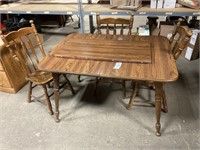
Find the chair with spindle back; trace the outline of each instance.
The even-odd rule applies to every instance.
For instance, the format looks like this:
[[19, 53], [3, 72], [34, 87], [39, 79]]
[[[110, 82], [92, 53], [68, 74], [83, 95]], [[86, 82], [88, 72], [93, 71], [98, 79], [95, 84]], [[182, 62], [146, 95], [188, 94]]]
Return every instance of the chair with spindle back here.
[[[22, 28], [17, 31], [13, 31], [2, 37], [2, 39], [8, 49], [12, 50], [14, 44], [15, 48], [16, 55], [19, 59], [22, 65], [22, 69], [26, 74], [26, 80], [29, 81], [28, 102], [31, 102], [32, 94], [32, 89], [38, 85], [41, 85], [44, 91], [45, 96], [49, 112], [52, 116], [53, 113], [51, 104], [50, 100], [50, 96], [54, 94], [48, 94], [47, 90], [47, 86], [49, 87], [50, 83], [53, 79], [52, 74], [48, 72], [46, 72], [39, 70], [37, 66], [39, 62], [45, 58], [46, 54], [41, 41], [34, 24], [32, 20], [30, 22], [31, 26]], [[74, 94], [74, 91], [69, 80], [68, 80], [66, 76], [65, 75], [65, 79], [66, 79], [72, 93]]]
[[[133, 13], [130, 18], [131, 19], [119, 18], [101, 18], [99, 14], [98, 13], [96, 17], [97, 21], [97, 34], [106, 34], [121, 35], [128, 34], [126, 35], [131, 35], [131, 31], [133, 26], [133, 19], [134, 21]], [[125, 29], [129, 30], [127, 31], [129, 32], [125, 33]], [[106, 33], [102, 31], [105, 31], [106, 29]], [[117, 31], [120, 31], [118, 34]]]
[[[191, 35], [192, 37], [192, 32], [189, 28], [184, 26], [180, 26], [182, 19], [179, 19], [179, 20], [176, 26], [175, 27], [171, 37], [169, 40], [170, 45], [169, 49], [171, 52], [173, 56], [175, 62], [178, 59], [182, 52], [187, 46], [189, 42]], [[127, 108], [129, 110], [130, 110], [132, 105], [134, 102], [135, 97], [138, 90], [139, 83], [140, 84], [141, 84], [149, 86], [149, 82], [140, 82], [134, 81], [132, 82], [133, 86], [133, 90], [134, 90], [128, 105]], [[166, 98], [164, 93], [163, 91], [162, 106], [162, 111], [164, 112], [168, 112], [167, 103]], [[152, 86], [154, 86], [153, 84], [155, 83], [151, 82]]]
[[[129, 19], [123, 18], [101, 18], [99, 13], [98, 15], [97, 13], [96, 18], [97, 26], [97, 30], [96, 34], [101, 34], [122, 35], [131, 35], [131, 31], [133, 26], [134, 17], [132, 13]], [[125, 99], [126, 95], [125, 84], [125, 80], [123, 80], [119, 82], [122, 84], [123, 96]], [[104, 78], [96, 78], [96, 88], [94, 89], [97, 89], [97, 87], [100, 81], [105, 81]], [[115, 80], [108, 80], [112, 82]], [[80, 80], [80, 75], [79, 77], [79, 82]]]
[[[173, 32], [173, 33], [169, 41], [170, 41], [170, 44], [174, 46], [171, 47], [171, 51], [175, 61], [178, 59], [184, 49], [185, 49], [189, 42], [190, 38], [192, 35], [192, 31], [187, 27], [181, 26], [177, 26], [175, 32]], [[178, 38], [175, 38], [176, 37]]]

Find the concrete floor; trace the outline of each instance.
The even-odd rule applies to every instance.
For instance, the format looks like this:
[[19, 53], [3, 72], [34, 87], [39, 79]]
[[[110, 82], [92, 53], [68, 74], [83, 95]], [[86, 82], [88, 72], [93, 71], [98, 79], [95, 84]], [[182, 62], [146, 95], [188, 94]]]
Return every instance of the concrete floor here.
[[[162, 113], [161, 117], [162, 133], [161, 137], [155, 136], [155, 109], [153, 107], [139, 103], [129, 111], [125, 108], [128, 102], [131, 90], [127, 84], [127, 99], [122, 99], [121, 86], [117, 84], [101, 84], [98, 88], [97, 96], [94, 95], [94, 78], [90, 77], [82, 76], [83, 81], [78, 83], [76, 75], [68, 75], [74, 88], [78, 92], [74, 96], [67, 90], [63, 90], [60, 96], [60, 114], [61, 122], [57, 124], [54, 120], [54, 116], [50, 116], [47, 111], [47, 107], [44, 103], [43, 93], [40, 86], [33, 91], [36, 97], [32, 103], [27, 103], [27, 94], [28, 86], [23, 87], [17, 94], [11, 94], [0, 92], [0, 150], [144, 150], [179, 150], [193, 150], [200, 149], [200, 137], [199, 130], [200, 126], [199, 113], [199, 60], [189, 61], [182, 57], [177, 61], [177, 65], [179, 72], [179, 79], [174, 82], [166, 84], [165, 89], [168, 102], [169, 113]], [[77, 22], [68, 24], [66, 28], [54, 29], [48, 29], [48, 34], [44, 34], [45, 43], [44, 44], [46, 50], [48, 51], [58, 43], [68, 32], [78, 32], [72, 28]], [[140, 88], [140, 95], [135, 99], [140, 100], [149, 100], [154, 101], [154, 92], [144, 88]], [[57, 31], [64, 34], [60, 35], [55, 34]], [[54, 107], [53, 96], [51, 99]]]

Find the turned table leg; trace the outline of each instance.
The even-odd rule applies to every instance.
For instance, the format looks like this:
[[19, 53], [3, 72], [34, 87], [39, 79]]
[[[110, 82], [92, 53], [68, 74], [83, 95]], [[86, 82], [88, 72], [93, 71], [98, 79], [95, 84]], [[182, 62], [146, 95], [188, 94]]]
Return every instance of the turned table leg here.
[[155, 85], [155, 102], [156, 118], [156, 135], [159, 136], [161, 135], [160, 131], [161, 127], [160, 121], [161, 107], [161, 101], [163, 97], [162, 94], [163, 96], [163, 83], [156, 82]]
[[54, 92], [55, 106], [55, 110], [56, 122], [59, 122], [60, 121], [59, 116], [59, 78], [60, 74], [56, 73], [52, 73], [54, 84]]
[[168, 111], [167, 101], [164, 89], [164, 86], [162, 86], [162, 111], [165, 113], [169, 112]]

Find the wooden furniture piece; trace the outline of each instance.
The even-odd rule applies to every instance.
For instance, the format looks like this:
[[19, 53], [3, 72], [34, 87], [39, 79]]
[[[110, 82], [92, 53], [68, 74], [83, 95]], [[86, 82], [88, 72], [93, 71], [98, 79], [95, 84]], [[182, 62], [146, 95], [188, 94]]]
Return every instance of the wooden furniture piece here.
[[[192, 32], [188, 27], [180, 26], [180, 24], [182, 20], [179, 20], [179, 21], [175, 27], [175, 29], [169, 41], [170, 45], [169, 46], [169, 50], [172, 54], [175, 62], [178, 59], [182, 52], [187, 46], [189, 42], [191, 35], [192, 37]], [[153, 81], [147, 82], [134, 81], [132, 82], [133, 86], [133, 94], [131, 96], [129, 103], [127, 107], [128, 110], [130, 110], [132, 105], [133, 105], [136, 94], [138, 90], [138, 87], [140, 84], [148, 86], [151, 84], [152, 88], [153, 87], [155, 86]], [[168, 112], [167, 103], [167, 101], [163, 92], [164, 97], [163, 95], [162, 108], [163, 112]]]
[[170, 42], [172, 47], [171, 48], [172, 54], [174, 58], [175, 62], [178, 59], [182, 52], [187, 46], [189, 42], [191, 35], [192, 37], [192, 32], [189, 28], [182, 26], [177, 26], [172, 34], [171, 39], [170, 37]]
[[[132, 31], [134, 17], [133, 14], [131, 14], [130, 19], [120, 18], [101, 18], [99, 13], [98, 15], [97, 13], [96, 17], [97, 25], [97, 34], [104, 34], [104, 33], [108, 35], [110, 34], [117, 35], [123, 35], [127, 33], [124, 33], [126, 28], [127, 29], [128, 29], [127, 35], [131, 35], [131, 29]], [[106, 32], [101, 31], [103, 30], [106, 29]], [[121, 32], [117, 33], [117, 30]], [[111, 32], [113, 33], [110, 33]]]
[[[133, 14], [130, 17], [130, 19], [120, 18], [101, 18], [99, 14], [96, 15], [97, 29], [97, 34], [116, 35], [131, 35], [131, 29], [132, 31], [134, 17]], [[126, 89], [125, 80], [120, 81], [118, 80], [114, 82], [116, 82], [122, 84], [123, 98], [127, 97], [126, 96]], [[99, 83], [100, 82], [105, 81], [103, 78], [96, 78], [96, 90]], [[112, 53], [112, 59], [115, 59], [115, 53]], [[107, 83], [108, 82], [113, 82], [115, 81], [112, 79], [110, 80], [106, 80]], [[78, 78], [80, 82], [80, 75]], [[106, 47], [105, 49], [102, 51], [106, 51]], [[126, 61], [130, 61], [132, 60], [128, 60]], [[124, 52], [126, 51], [125, 49]], [[120, 49], [120, 46], [119, 47]]]
[[[59, 77], [61, 73], [76, 74], [87, 75], [106, 78], [127, 79], [136, 80], [151, 81], [155, 81], [156, 97], [155, 103], [156, 117], [156, 135], [160, 136], [160, 126], [161, 100], [163, 96], [164, 91], [163, 87], [163, 83], [175, 81], [178, 77], [178, 72], [172, 54], [169, 50], [169, 41], [164, 37], [152, 36], [122, 35], [114, 35], [92, 34], [69, 34], [60, 44], [54, 48], [50, 54], [39, 64], [39, 69], [50, 72], [52, 73], [54, 81], [55, 111], [56, 117], [56, 121], [59, 121], [59, 94], [57, 90], [58, 89]], [[121, 57], [124, 60], [121, 65], [121, 67], [115, 68], [116, 64]], [[115, 60], [112, 60], [113, 53], [115, 53]], [[146, 59], [146, 63], [142, 62]]]
[[25, 74], [22, 70], [20, 66], [21, 66], [19, 59], [16, 56], [12, 51], [9, 51], [9, 50], [5, 45], [1, 45], [3, 46], [0, 46], [0, 91], [12, 93], [15, 93], [19, 91], [27, 82], [25, 79]]
[[[26, 80], [29, 81], [28, 102], [31, 102], [32, 93], [32, 89], [36, 86], [39, 85], [43, 88], [46, 99], [47, 104], [48, 106], [49, 112], [52, 116], [53, 112], [50, 100], [50, 96], [47, 91], [47, 85], [48, 87], [53, 78], [51, 73], [38, 70], [37, 64], [46, 57], [46, 55], [40, 39], [37, 32], [32, 20], [29, 22], [31, 23], [31, 27], [26, 27], [22, 28], [17, 31], [13, 31], [9, 33], [2, 38], [7, 48], [14, 53], [14, 51], [19, 60], [21, 64], [21, 68], [20, 66], [22, 72], [24, 71], [26, 75]], [[72, 92], [73, 93], [74, 93], [73, 89], [67, 77], [65, 77], [70, 88]], [[33, 42], [38, 45], [34, 46]]]

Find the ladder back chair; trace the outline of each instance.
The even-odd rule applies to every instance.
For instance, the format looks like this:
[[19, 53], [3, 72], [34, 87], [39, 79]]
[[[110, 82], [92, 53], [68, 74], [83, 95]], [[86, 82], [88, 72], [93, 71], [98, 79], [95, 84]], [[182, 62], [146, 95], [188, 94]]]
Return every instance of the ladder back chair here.
[[[13, 31], [4, 36], [3, 37], [2, 39], [8, 49], [11, 51], [15, 52], [16, 55], [21, 63], [21, 68], [26, 74], [26, 80], [29, 81], [28, 102], [31, 102], [32, 94], [32, 89], [38, 85], [42, 86], [45, 96], [45, 97], [49, 112], [52, 116], [53, 112], [50, 100], [50, 98], [53, 94], [54, 93], [48, 94], [47, 90], [47, 86], [50, 87], [50, 83], [53, 79], [52, 75], [51, 73], [38, 70], [37, 64], [42, 60], [45, 58], [46, 54], [39, 36], [37, 32], [36, 28], [32, 20], [30, 22], [31, 26], [22, 28], [17, 31]], [[74, 95], [74, 91], [69, 81], [66, 76], [65, 77], [70, 88]], [[14, 51], [13, 50], [13, 46], [14, 44], [16, 50]]]
[[[132, 31], [131, 33], [132, 30], [134, 18], [133, 14], [132, 13], [129, 19], [123, 18], [101, 18], [99, 13], [98, 15], [97, 13], [96, 17], [97, 27], [97, 33], [95, 34], [104, 34], [109, 35], [107, 34], [114, 35], [131, 35]], [[121, 80], [120, 82], [119, 78], [116, 82], [118, 82], [123, 85], [122, 86], [123, 98], [127, 97], [126, 96], [126, 91], [125, 86], [126, 88], [125, 81], [126, 80]], [[96, 90], [98, 85], [100, 81], [104, 81], [104, 78], [96, 78], [96, 85], [95, 92]], [[108, 79], [109, 82], [114, 82], [113, 78], [112, 80]]]
[[[192, 32], [189, 28], [184, 26], [180, 26], [180, 21], [181, 23], [182, 19], [179, 19], [179, 20], [173, 31], [172, 35], [169, 40], [170, 45], [169, 49], [171, 52], [173, 56], [175, 62], [178, 59], [184, 49], [186, 49], [187, 46], [189, 42], [191, 35], [192, 37]], [[133, 105], [135, 97], [136, 97], [136, 93], [138, 92], [138, 88], [139, 84], [143, 84], [149, 86], [149, 82], [140, 82], [134, 81], [132, 82], [133, 86], [133, 89], [134, 91], [128, 104], [127, 109], [130, 110], [132, 105]], [[167, 112], [168, 112], [166, 96], [165, 98], [164, 90], [162, 94], [163, 96], [161, 103], [162, 101], [162, 111], [166, 113]], [[154, 88], [154, 85], [152, 81], [151, 83]]]

